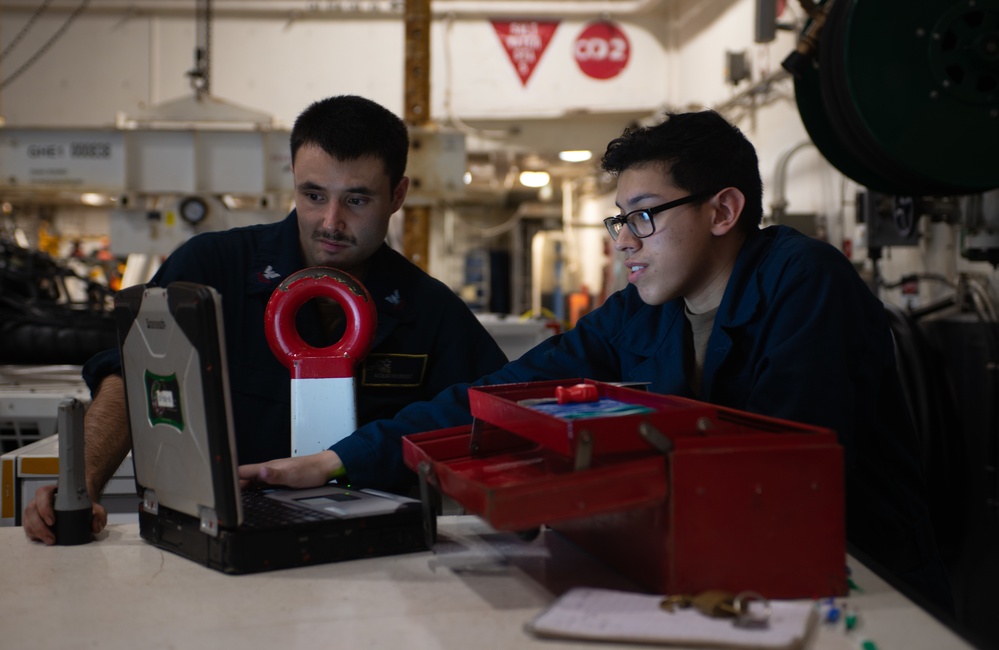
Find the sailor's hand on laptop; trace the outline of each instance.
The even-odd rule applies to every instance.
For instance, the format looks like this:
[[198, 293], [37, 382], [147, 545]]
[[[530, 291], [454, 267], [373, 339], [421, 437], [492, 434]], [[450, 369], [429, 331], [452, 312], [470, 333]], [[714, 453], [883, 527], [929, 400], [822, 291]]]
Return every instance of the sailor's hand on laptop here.
[[343, 473], [343, 465], [337, 454], [329, 449], [314, 454], [273, 460], [257, 464], [241, 465], [238, 469], [240, 484], [243, 488], [262, 485], [283, 486], [293, 488], [305, 488], [322, 486]]
[[[52, 529], [55, 524], [54, 498], [56, 485], [46, 485], [38, 488], [34, 497], [25, 508], [22, 519], [23, 528], [29, 540], [42, 542], [48, 545], [53, 545], [56, 541], [55, 534]], [[107, 513], [104, 507], [94, 501], [93, 506], [92, 529], [95, 534], [99, 533], [107, 524]]]

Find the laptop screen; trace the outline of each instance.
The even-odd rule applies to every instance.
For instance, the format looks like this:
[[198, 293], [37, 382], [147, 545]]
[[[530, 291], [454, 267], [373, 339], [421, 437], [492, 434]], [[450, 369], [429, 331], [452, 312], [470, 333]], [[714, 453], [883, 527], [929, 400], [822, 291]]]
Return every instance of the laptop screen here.
[[235, 449], [221, 313], [221, 297], [213, 288], [179, 281], [166, 288], [136, 286], [122, 290], [117, 295], [115, 309], [131, 433], [136, 482], [143, 499], [201, 519], [209, 508], [221, 527], [237, 527], [242, 520], [236, 465]]

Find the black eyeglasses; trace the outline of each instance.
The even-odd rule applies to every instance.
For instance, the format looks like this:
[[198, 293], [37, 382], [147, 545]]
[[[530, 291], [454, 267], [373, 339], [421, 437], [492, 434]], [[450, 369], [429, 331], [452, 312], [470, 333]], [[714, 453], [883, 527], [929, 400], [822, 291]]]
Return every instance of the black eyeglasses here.
[[645, 238], [655, 233], [655, 223], [652, 216], [658, 213], [712, 196], [716, 192], [704, 192], [691, 195], [650, 208], [641, 209], [622, 215], [605, 218], [604, 223], [612, 239], [616, 241], [625, 223], [636, 238]]

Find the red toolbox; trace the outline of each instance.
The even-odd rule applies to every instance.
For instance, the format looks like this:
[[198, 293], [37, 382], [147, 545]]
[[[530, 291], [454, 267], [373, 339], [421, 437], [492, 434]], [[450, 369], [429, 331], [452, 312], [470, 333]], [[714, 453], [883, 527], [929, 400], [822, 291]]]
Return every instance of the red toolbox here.
[[[847, 593], [842, 449], [830, 430], [611, 384], [576, 379], [469, 388], [473, 425], [406, 436], [403, 440], [404, 461], [426, 481], [498, 530], [527, 531], [545, 524], [651, 591], [668, 594], [689, 594], [711, 589], [754, 591], [770, 598], [810, 598]], [[559, 405], [557, 396], [583, 384], [596, 396]]]

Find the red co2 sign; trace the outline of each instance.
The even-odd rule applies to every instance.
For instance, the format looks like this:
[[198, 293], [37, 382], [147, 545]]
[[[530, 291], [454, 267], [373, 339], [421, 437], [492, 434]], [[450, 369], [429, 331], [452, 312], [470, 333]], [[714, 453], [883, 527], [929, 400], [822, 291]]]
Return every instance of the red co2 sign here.
[[582, 72], [590, 77], [598, 79], [609, 79], [619, 74], [627, 65], [630, 55], [630, 44], [624, 32], [615, 25], [608, 22], [599, 22], [588, 25], [576, 39], [574, 47], [574, 57]]

